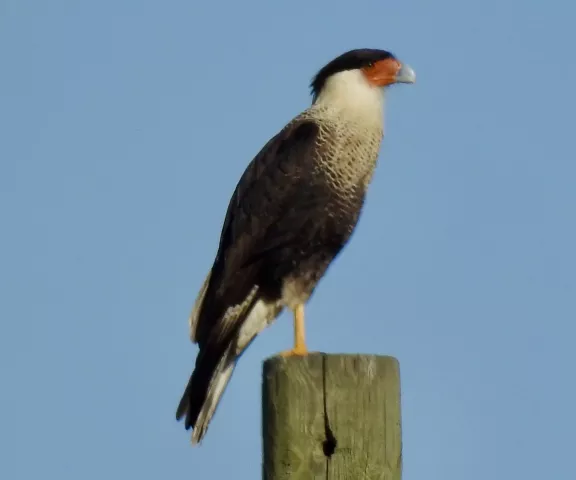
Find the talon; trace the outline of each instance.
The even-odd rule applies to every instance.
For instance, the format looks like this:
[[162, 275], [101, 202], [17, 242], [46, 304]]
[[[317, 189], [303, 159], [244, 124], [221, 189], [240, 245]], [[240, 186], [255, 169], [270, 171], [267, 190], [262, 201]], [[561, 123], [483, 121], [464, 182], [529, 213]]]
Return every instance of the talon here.
[[285, 357], [300, 356], [304, 356], [308, 355], [308, 351], [306, 347], [304, 346], [300, 346], [300, 348], [293, 348], [293, 349], [280, 352], [278, 355], [287, 358]]

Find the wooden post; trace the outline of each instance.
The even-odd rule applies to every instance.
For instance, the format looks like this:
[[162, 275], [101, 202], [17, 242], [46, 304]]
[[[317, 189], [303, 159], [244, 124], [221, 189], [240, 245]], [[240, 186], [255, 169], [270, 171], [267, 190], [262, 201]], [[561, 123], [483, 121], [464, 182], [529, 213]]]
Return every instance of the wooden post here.
[[402, 467], [399, 363], [394, 357], [367, 355], [330, 355], [316, 353], [303, 357], [273, 357], [265, 361], [263, 369], [263, 480], [302, 480], [307, 479], [400, 480]]

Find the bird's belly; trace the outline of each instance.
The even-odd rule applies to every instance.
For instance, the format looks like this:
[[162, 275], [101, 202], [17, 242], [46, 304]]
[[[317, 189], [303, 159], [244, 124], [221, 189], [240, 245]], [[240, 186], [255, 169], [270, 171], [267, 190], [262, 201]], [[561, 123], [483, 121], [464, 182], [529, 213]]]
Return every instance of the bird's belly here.
[[313, 254], [310, 258], [304, 259], [296, 265], [292, 272], [283, 279], [281, 290], [281, 304], [293, 310], [299, 305], [307, 302], [335, 255], [325, 255]]
[[353, 202], [348, 199], [344, 201], [337, 199], [324, 208], [320, 214], [311, 216], [299, 233], [299, 240], [283, 249], [274, 268], [276, 278], [280, 281], [281, 289], [281, 303], [292, 310], [299, 304], [306, 303], [329, 266], [347, 243], [358, 221], [362, 203], [362, 199], [357, 199]]

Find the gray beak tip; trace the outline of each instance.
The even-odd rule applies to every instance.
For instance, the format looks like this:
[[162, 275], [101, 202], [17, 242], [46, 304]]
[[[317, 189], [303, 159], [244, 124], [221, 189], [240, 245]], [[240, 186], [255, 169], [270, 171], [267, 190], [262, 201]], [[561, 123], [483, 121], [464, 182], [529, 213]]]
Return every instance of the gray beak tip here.
[[416, 79], [416, 75], [414, 71], [409, 65], [403, 64], [399, 72], [397, 73], [396, 80], [397, 83], [406, 83], [411, 84], [415, 83]]

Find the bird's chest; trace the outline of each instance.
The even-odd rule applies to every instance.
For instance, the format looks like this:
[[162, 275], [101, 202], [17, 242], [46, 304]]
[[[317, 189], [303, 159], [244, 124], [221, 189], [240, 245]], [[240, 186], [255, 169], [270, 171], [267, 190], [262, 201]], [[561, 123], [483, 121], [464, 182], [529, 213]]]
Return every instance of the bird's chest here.
[[340, 126], [336, 128], [332, 128], [330, 137], [326, 139], [325, 145], [317, 159], [316, 170], [330, 182], [336, 191], [346, 192], [359, 187], [366, 189], [372, 178], [376, 165], [382, 137], [382, 130], [378, 128], [364, 128], [357, 126], [347, 128]]

